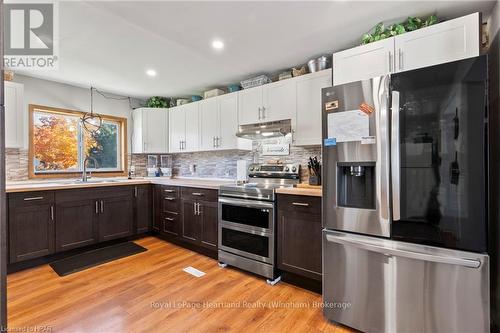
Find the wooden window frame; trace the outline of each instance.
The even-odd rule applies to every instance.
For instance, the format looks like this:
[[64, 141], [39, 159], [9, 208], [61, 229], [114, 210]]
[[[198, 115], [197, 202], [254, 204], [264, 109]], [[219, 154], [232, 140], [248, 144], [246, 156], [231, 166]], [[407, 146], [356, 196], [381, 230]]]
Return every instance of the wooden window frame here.
[[[81, 177], [82, 172], [51, 172], [35, 173], [33, 161], [34, 161], [34, 146], [33, 148], [34, 130], [33, 126], [34, 120], [34, 112], [37, 110], [43, 111], [45, 110], [52, 113], [82, 117], [86, 112], [72, 110], [61, 108], [50, 107], [34, 104], [29, 104], [29, 130], [28, 169], [28, 177], [31, 179], [58, 178], [70, 178]], [[110, 171], [104, 171], [92, 170], [92, 175], [98, 177], [109, 177], [128, 176], [128, 159], [127, 118], [99, 114], [103, 120], [107, 120], [117, 122], [120, 124], [121, 166], [119, 171], [114, 170]]]

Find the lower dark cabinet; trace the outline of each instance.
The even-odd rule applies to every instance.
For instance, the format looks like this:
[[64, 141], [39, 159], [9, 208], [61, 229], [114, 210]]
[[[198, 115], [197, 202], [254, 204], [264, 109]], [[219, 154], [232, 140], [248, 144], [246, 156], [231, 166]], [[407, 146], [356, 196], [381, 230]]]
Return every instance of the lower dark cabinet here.
[[8, 203], [9, 216], [9, 260], [13, 263], [46, 255], [51, 254], [55, 252], [54, 236], [54, 201], [53, 192], [35, 192], [29, 193], [17, 194], [10, 196]]
[[154, 190], [154, 213], [153, 230], [158, 232], [168, 240], [184, 242], [215, 251], [217, 250], [218, 234], [218, 204], [217, 202], [218, 194], [217, 190], [159, 185], [155, 185]]
[[218, 236], [218, 206], [217, 202], [204, 202], [200, 204], [200, 217], [201, 233], [200, 237], [201, 245], [207, 248], [217, 250]]
[[321, 280], [322, 276], [322, 237], [321, 214], [321, 198], [317, 197], [298, 196], [290, 195], [278, 195], [278, 215], [277, 230], [278, 228], [277, 250], [278, 268], [298, 275], [317, 280]]
[[175, 239], [181, 236], [182, 230], [181, 204], [179, 198], [179, 188], [175, 186], [159, 185], [154, 185], [153, 194], [153, 209], [154, 213], [152, 230], [170, 239]]
[[137, 233], [150, 231], [152, 219], [152, 196], [151, 185], [137, 186], [119, 186], [16, 193], [7, 193], [8, 205], [9, 262], [14, 263], [86, 246], [105, 241], [128, 237]]
[[165, 212], [162, 216], [160, 232], [165, 235], [169, 236], [176, 237], [180, 236], [181, 222], [179, 214], [174, 212]]
[[56, 193], [56, 227], [55, 231], [56, 247], [56, 251], [60, 252], [85, 246], [97, 243], [98, 239], [98, 223], [97, 219], [98, 209], [98, 202], [92, 196], [90, 192], [84, 191], [70, 190], [72, 191], [63, 191]]
[[152, 193], [150, 185], [139, 185], [134, 187], [135, 205], [135, 211], [136, 231], [138, 234], [145, 233], [151, 230], [152, 224]]
[[197, 215], [197, 202], [190, 200], [182, 200], [182, 237], [186, 240], [190, 242], [197, 243], [199, 240], [199, 219]]
[[118, 193], [106, 198], [99, 199], [99, 213], [98, 217], [99, 241], [106, 241], [131, 236], [133, 233], [133, 197], [129, 191], [125, 191], [124, 193]]

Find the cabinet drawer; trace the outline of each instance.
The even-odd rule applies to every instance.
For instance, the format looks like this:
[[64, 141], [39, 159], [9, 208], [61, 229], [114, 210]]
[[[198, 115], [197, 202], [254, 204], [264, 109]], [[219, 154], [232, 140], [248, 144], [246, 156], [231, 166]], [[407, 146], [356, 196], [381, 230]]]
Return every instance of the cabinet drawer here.
[[9, 205], [22, 206], [37, 205], [46, 204], [50, 204], [54, 202], [54, 191], [34, 191], [32, 192], [28, 192], [12, 193], [8, 194]]
[[180, 224], [181, 226], [180, 216], [178, 213], [170, 212], [164, 212], [162, 215], [161, 228], [160, 232], [167, 234], [175, 236], [178, 236], [180, 231]]
[[179, 198], [179, 187], [173, 186], [171, 186], [161, 185], [160, 190], [161, 195], [164, 197], [170, 197]]
[[321, 198], [317, 197], [307, 196], [279, 194], [278, 197], [278, 209], [281, 210], [297, 212], [316, 215], [321, 215]]
[[218, 190], [206, 189], [186, 187], [183, 187], [181, 191], [182, 198], [188, 200], [202, 201], [211, 202], [217, 202], [218, 198]]
[[161, 197], [162, 203], [161, 202], [162, 212], [174, 212], [178, 213], [180, 210], [180, 201], [181, 200], [176, 197], [171, 196], [167, 195], [164, 195]]

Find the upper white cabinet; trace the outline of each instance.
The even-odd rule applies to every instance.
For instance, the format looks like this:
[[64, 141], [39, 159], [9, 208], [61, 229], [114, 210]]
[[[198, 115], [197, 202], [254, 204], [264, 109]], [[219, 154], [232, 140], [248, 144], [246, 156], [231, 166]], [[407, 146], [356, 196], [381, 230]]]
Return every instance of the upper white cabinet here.
[[416, 69], [477, 56], [480, 54], [480, 26], [481, 18], [479, 12], [403, 34], [380, 41], [338, 52], [333, 54], [333, 84], [337, 85], [371, 78], [382, 75]]
[[[222, 95], [217, 97], [218, 111], [218, 118], [217, 125], [218, 125], [216, 141], [216, 145], [218, 149], [251, 149], [251, 141], [237, 138], [236, 133], [238, 129], [238, 93], [230, 93], [232, 94]], [[242, 142], [250, 143], [250, 148], [241, 145]]]
[[183, 145], [185, 138], [185, 132], [186, 128], [185, 123], [185, 115], [183, 111], [180, 107], [169, 108], [169, 152], [173, 153], [174, 152], [178, 152], [182, 151]]
[[189, 152], [198, 151], [200, 147], [199, 118], [199, 103], [191, 103], [175, 107], [169, 110], [169, 140], [170, 144], [169, 149], [170, 152]]
[[140, 108], [133, 111], [133, 127], [132, 150], [133, 153], [168, 153], [168, 109], [160, 108]]
[[5, 117], [5, 144], [6, 148], [21, 148], [24, 144], [23, 140], [24, 120], [24, 99], [23, 101], [24, 86], [21, 84], [8, 81], [5, 81], [4, 91]]
[[240, 125], [247, 124], [251, 124], [258, 123], [262, 122], [262, 115], [263, 97], [262, 86], [242, 90], [238, 92], [238, 102], [239, 100], [238, 115], [239, 123]]
[[296, 111], [296, 85], [294, 81], [289, 79], [290, 80], [279, 81], [269, 84], [263, 86], [263, 98], [264, 104], [261, 112], [263, 121], [267, 122], [294, 118]]
[[332, 70], [328, 69], [315, 73], [299, 77], [296, 82], [296, 94], [297, 98], [296, 103], [297, 111], [295, 128], [293, 136], [294, 145], [320, 145], [322, 138], [322, 117], [321, 110], [322, 88], [329, 87], [332, 85]]
[[274, 121], [294, 118], [296, 110], [296, 100], [295, 102], [296, 87], [293, 79], [276, 82], [253, 88], [243, 90], [238, 93], [239, 103], [238, 111], [239, 123], [240, 125]]
[[201, 137], [200, 149], [205, 151], [210, 150], [237, 149], [251, 149], [251, 141], [242, 139], [236, 137], [236, 133], [238, 129], [238, 93], [232, 93], [207, 99], [199, 102], [200, 108], [200, 139]]
[[216, 142], [219, 135], [220, 122], [218, 102], [216, 96], [199, 102], [200, 118], [200, 146], [201, 150], [214, 150], [217, 146]]
[[199, 103], [191, 103], [182, 106], [186, 117], [186, 130], [184, 146], [184, 151], [191, 152], [199, 150], [200, 137], [199, 134], [199, 122], [200, 124], [199, 115]]
[[479, 13], [475, 13], [455, 19], [414, 31], [399, 35], [394, 38], [395, 44], [395, 67], [396, 71], [405, 71], [473, 57], [480, 55], [480, 23], [481, 18]]
[[394, 38], [390, 38], [380, 41], [356, 47], [339, 52], [333, 54], [332, 62], [332, 66], [334, 70], [333, 79], [333, 84], [338, 85], [350, 82], [360, 81], [379, 76], [391, 73], [394, 67]]

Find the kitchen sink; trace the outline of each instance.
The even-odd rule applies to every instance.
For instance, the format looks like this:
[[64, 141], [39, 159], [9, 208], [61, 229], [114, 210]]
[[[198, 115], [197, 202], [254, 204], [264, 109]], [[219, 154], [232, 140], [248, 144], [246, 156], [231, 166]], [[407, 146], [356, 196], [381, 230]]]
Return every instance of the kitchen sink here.
[[87, 184], [98, 183], [113, 183], [120, 182], [123, 180], [109, 179], [92, 179], [90, 180], [86, 180], [88, 181], [84, 182], [81, 180], [75, 180], [70, 182], [70, 183], [75, 184], [84, 184], [89, 183]]

